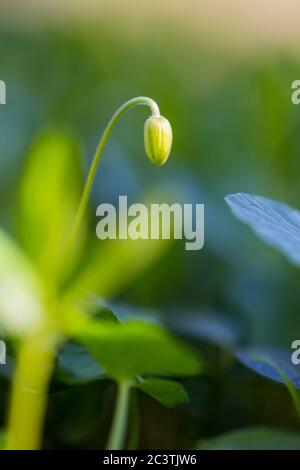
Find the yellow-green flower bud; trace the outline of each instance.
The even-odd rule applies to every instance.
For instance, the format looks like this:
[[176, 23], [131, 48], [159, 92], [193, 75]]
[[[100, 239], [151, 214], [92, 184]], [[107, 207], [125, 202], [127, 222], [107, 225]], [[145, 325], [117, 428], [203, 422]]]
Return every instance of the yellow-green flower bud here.
[[148, 157], [151, 162], [157, 165], [163, 165], [167, 160], [169, 156], [171, 150], [173, 137], [171, 125], [167, 119], [161, 116], [152, 116], [147, 119], [144, 128], [144, 134], [145, 150]]

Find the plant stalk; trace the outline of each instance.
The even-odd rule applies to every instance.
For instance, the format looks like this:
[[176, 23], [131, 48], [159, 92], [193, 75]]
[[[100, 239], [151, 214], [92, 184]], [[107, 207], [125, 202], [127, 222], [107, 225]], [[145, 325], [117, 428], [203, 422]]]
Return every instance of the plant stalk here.
[[120, 382], [118, 385], [118, 390], [117, 399], [113, 421], [112, 426], [107, 445], [107, 450], [121, 450], [124, 446], [128, 417], [129, 400], [130, 396], [130, 390], [131, 386], [130, 382], [126, 381], [127, 382]]
[[10, 450], [35, 450], [40, 448], [43, 428], [45, 411], [47, 400], [47, 391], [49, 382], [53, 368], [55, 356], [55, 345], [51, 344], [52, 332], [43, 330], [27, 337], [21, 343], [18, 357], [17, 368], [12, 392], [8, 431], [8, 439], [7, 448]]

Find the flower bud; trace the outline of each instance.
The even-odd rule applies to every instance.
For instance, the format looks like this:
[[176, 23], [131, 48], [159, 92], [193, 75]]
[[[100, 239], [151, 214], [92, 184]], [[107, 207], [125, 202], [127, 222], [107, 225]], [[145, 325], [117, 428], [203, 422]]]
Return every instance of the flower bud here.
[[161, 116], [152, 116], [147, 119], [144, 128], [144, 136], [145, 150], [148, 157], [151, 162], [157, 165], [163, 165], [167, 160], [169, 156], [171, 150], [173, 137], [171, 125], [167, 119]]

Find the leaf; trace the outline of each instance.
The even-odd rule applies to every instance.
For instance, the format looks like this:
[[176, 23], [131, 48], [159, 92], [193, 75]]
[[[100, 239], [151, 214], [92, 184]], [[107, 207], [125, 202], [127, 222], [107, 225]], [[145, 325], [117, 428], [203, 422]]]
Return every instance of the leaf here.
[[183, 386], [179, 383], [174, 381], [162, 379], [146, 379], [136, 383], [136, 388], [151, 396], [162, 404], [167, 407], [174, 407], [180, 404], [189, 403], [189, 397], [186, 391]]
[[241, 329], [238, 323], [230, 316], [213, 311], [207, 310], [209, 311], [182, 312], [181, 314], [175, 315], [168, 321], [168, 325], [175, 330], [183, 334], [192, 339], [204, 341], [223, 347], [231, 348], [237, 345], [241, 337]]
[[252, 229], [261, 239], [287, 256], [289, 260], [300, 266], [300, 212], [283, 203], [274, 200], [242, 193], [229, 195], [225, 199], [233, 213], [239, 220], [249, 225]]
[[276, 429], [261, 427], [253, 427], [230, 432], [202, 442], [196, 447], [199, 450], [300, 450], [300, 434]]
[[91, 319], [95, 321], [106, 322], [118, 323], [119, 321], [117, 317], [113, 312], [112, 310], [105, 306], [101, 304], [101, 302], [97, 300], [94, 301], [86, 302], [86, 308], [88, 315], [90, 315]]
[[37, 274], [34, 270], [26, 256], [12, 240], [0, 229], [0, 325], [3, 330], [13, 336], [25, 334], [37, 326], [42, 319], [44, 314], [44, 297], [43, 286]]
[[122, 324], [102, 323], [90, 321], [76, 333], [78, 340], [89, 349], [96, 359], [107, 372], [109, 376], [117, 380], [129, 380], [141, 375], [162, 375], [166, 374], [182, 376], [199, 374], [201, 370], [201, 363], [196, 355], [161, 328], [157, 326], [139, 322], [130, 322]]
[[66, 343], [59, 352], [57, 362], [57, 375], [60, 381], [69, 385], [74, 385], [91, 382], [105, 377], [104, 372], [86, 348], [76, 344]]
[[[105, 377], [105, 374], [103, 370], [86, 348], [83, 347], [77, 344], [65, 343], [59, 352], [57, 364], [57, 372], [59, 380], [68, 385], [74, 385], [82, 383], [87, 383]], [[95, 323], [99, 322], [118, 323], [119, 321], [112, 311], [108, 308], [104, 306], [97, 300], [95, 300], [83, 303], [84, 310], [90, 317], [90, 321]]]
[[272, 349], [268, 349], [258, 350], [254, 348], [246, 352], [242, 351], [238, 352], [237, 356], [243, 364], [265, 377], [280, 383], [285, 384], [289, 392], [297, 413], [300, 418], [300, 396], [297, 389], [300, 389], [300, 373], [297, 366], [294, 365], [291, 360], [291, 355], [289, 355], [284, 351]]
[[21, 243], [40, 269], [48, 278], [55, 279], [63, 265], [66, 242], [70, 232], [76, 208], [79, 200], [81, 188], [81, 175], [79, 153], [73, 140], [61, 133], [54, 130], [42, 133], [34, 143], [29, 153], [20, 183], [18, 214], [18, 228]]
[[247, 367], [248, 367], [264, 377], [280, 383], [285, 384], [285, 380], [281, 373], [283, 372], [296, 389], [300, 390], [300, 371], [299, 366], [294, 365], [291, 361], [291, 354], [284, 350], [272, 348], [258, 348], [252, 347], [236, 351], [236, 357]]
[[130, 304], [123, 302], [115, 302], [115, 301], [108, 304], [113, 310], [120, 321], [143, 321], [151, 323], [162, 324], [162, 317], [161, 313], [157, 310], [150, 308], [143, 307]]
[[253, 359], [261, 362], [271, 366], [272, 367], [276, 370], [277, 370], [285, 384], [289, 392], [294, 405], [298, 415], [299, 418], [300, 416], [300, 397], [299, 393], [294, 386], [293, 383], [281, 368], [277, 366], [277, 364], [273, 361], [267, 357], [261, 356], [254, 356]]

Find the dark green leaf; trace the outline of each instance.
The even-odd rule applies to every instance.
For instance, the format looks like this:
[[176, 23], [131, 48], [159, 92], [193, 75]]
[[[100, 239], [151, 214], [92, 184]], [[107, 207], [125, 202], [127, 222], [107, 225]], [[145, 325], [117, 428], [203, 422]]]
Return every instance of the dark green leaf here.
[[183, 386], [179, 383], [174, 381], [162, 379], [148, 379], [137, 382], [136, 387], [147, 394], [151, 396], [162, 404], [167, 407], [174, 407], [180, 404], [189, 403], [189, 398], [187, 393]]
[[102, 322], [107, 322], [118, 323], [119, 321], [117, 317], [113, 312], [112, 310], [107, 307], [103, 305], [102, 305], [100, 301], [96, 300], [97, 301], [91, 301], [86, 304], [86, 309], [92, 320]]

